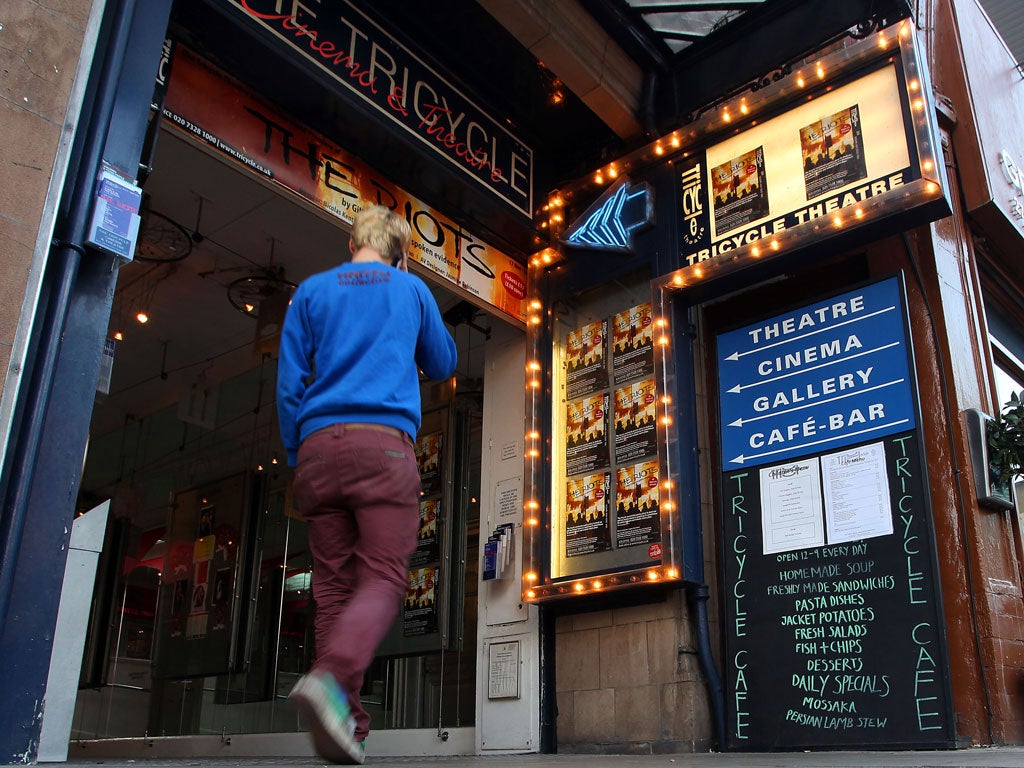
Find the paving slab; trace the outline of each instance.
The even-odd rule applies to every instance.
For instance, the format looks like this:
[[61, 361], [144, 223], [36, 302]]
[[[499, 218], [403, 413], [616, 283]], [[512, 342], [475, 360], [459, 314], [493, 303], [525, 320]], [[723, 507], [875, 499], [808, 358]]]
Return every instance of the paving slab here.
[[[589, 754], [452, 756], [448, 757], [367, 757], [367, 766], [407, 765], [442, 768], [458, 768], [478, 766], [482, 768], [584, 768], [1024, 768], [1024, 747], [993, 747], [942, 751], [909, 751], [889, 752], [879, 751], [835, 752], [726, 753], [643, 755], [593, 755]], [[73, 760], [63, 764], [67, 768], [264, 768], [320, 768], [328, 763], [311, 758], [280, 757], [250, 757], [246, 758], [201, 758], [146, 760], [142, 759], [99, 759], [92, 761]]]

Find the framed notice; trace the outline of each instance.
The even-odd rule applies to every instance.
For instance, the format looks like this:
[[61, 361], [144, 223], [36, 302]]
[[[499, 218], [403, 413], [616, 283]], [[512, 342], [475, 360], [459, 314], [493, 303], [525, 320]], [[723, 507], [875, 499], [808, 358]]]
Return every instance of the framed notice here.
[[488, 647], [488, 690], [487, 695], [489, 700], [502, 699], [520, 699], [520, 641], [510, 641], [508, 642], [492, 642]]

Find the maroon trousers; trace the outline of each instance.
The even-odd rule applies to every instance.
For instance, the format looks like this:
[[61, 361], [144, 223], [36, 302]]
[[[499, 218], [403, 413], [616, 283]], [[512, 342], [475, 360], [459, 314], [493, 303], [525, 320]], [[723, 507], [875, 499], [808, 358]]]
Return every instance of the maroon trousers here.
[[362, 741], [369, 731], [369, 716], [362, 707], [359, 696], [366, 670], [396, 616], [407, 586], [409, 559], [416, 546], [419, 523], [420, 480], [412, 443], [408, 437], [374, 428], [370, 425], [337, 424], [310, 435], [300, 446], [294, 482], [294, 496], [300, 512], [306, 517], [313, 564], [312, 587], [316, 605], [315, 628], [317, 658], [313, 667], [330, 672], [348, 694], [352, 713], [356, 721], [355, 740]]

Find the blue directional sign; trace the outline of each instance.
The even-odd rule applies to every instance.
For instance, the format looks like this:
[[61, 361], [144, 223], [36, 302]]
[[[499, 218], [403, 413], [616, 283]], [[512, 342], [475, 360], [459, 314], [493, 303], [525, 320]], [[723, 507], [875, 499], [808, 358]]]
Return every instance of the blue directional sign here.
[[633, 251], [633, 237], [635, 233], [649, 225], [653, 217], [653, 193], [647, 183], [631, 184], [624, 178], [619, 184], [610, 188], [563, 234], [563, 240], [569, 245], [593, 249], [629, 252]]
[[902, 286], [897, 278], [891, 278], [717, 336], [723, 470], [773, 463], [866, 441], [915, 428], [916, 412], [904, 318]]

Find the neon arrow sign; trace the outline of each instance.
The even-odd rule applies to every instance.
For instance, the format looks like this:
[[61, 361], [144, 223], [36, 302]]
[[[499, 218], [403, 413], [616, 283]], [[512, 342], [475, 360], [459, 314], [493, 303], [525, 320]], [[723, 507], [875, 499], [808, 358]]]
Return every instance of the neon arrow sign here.
[[653, 192], [647, 183], [630, 184], [626, 178], [611, 187], [586, 210], [566, 232], [562, 239], [566, 244], [574, 247], [632, 253], [634, 234], [650, 226], [653, 221]]

